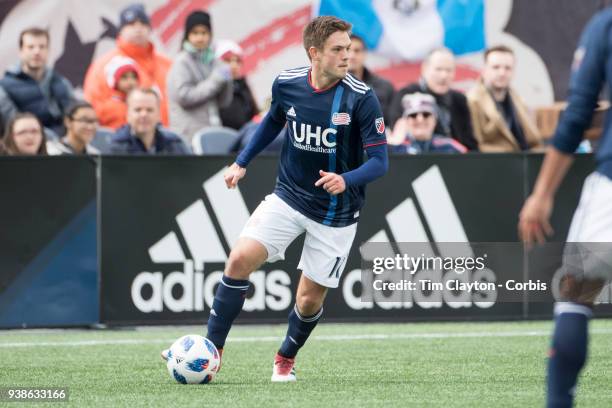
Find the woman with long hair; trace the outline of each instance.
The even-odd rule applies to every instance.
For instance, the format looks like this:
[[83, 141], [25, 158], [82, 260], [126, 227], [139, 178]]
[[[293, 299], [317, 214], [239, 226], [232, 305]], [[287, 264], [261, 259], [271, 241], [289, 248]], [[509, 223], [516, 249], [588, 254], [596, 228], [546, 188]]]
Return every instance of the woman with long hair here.
[[30, 113], [18, 113], [9, 121], [6, 127], [4, 136], [0, 145], [0, 154], [5, 155], [18, 156], [47, 155], [46, 144], [46, 140], [41, 122], [36, 116]]

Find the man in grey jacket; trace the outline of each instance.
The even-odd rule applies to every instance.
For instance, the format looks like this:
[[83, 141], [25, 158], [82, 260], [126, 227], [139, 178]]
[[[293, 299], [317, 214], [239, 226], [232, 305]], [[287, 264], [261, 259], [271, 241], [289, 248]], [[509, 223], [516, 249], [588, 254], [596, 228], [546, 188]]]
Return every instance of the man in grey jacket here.
[[192, 138], [200, 129], [211, 126], [221, 126], [221, 121], [219, 115], [219, 107], [228, 105], [232, 98], [232, 80], [229, 66], [223, 62], [214, 58], [214, 52], [210, 47], [212, 35], [210, 17], [208, 13], [201, 11], [195, 11], [188, 16], [186, 20], [184, 39], [181, 51], [176, 58], [169, 72], [167, 79], [169, 106], [170, 128], [183, 137], [186, 142], [191, 145]]

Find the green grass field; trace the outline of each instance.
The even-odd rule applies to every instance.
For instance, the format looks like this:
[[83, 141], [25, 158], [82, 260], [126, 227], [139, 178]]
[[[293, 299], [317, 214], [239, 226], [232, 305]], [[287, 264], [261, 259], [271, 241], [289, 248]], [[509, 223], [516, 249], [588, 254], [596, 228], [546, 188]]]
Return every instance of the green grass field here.
[[[223, 368], [211, 385], [188, 386], [175, 383], [168, 374], [158, 352], [186, 333], [202, 333], [202, 327], [173, 327], [114, 330], [30, 330], [0, 331], [0, 387], [18, 386], [69, 387], [69, 402], [50, 406], [107, 407], [131, 406], [194, 407], [232, 407], [247, 406], [270, 407], [302, 406], [331, 407], [357, 406], [362, 407], [543, 407], [545, 359], [551, 327], [551, 322], [507, 323], [324, 324], [320, 324], [298, 356], [297, 365], [298, 383], [273, 385], [270, 381], [272, 360], [286, 329], [283, 325], [265, 326], [238, 326], [233, 329], [224, 354]], [[591, 327], [589, 364], [581, 377], [577, 400], [577, 407], [612, 407], [612, 320], [594, 320]], [[30, 404], [0, 402], [0, 406], [26, 406]]]

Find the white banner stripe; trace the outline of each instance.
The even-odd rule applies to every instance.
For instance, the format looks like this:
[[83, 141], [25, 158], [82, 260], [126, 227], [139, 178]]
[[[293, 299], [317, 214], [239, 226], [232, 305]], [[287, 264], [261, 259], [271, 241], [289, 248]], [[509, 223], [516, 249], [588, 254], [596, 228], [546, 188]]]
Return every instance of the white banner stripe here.
[[202, 200], [198, 200], [175, 217], [194, 261], [197, 269], [202, 269], [204, 262], [223, 262], [227, 260], [227, 256], [223, 247], [217, 235], [213, 224], [206, 210]]
[[230, 249], [234, 247], [244, 226], [248, 221], [250, 214], [239, 188], [232, 189], [228, 189], [224, 180], [224, 175], [227, 168], [226, 166], [213, 176], [204, 182], [203, 187], [209, 200]]
[[408, 198], [388, 213], [386, 219], [394, 239], [398, 244], [399, 250], [408, 253], [409, 249], [415, 250], [414, 243], [419, 242], [423, 244], [418, 246], [423, 250], [417, 254], [422, 254], [427, 257], [435, 255], [424, 227], [422, 223], [412, 199]]
[[[447, 339], [478, 338], [485, 337], [489, 338], [506, 337], [547, 337], [552, 335], [552, 330], [533, 330], [529, 331], [488, 332], [440, 333], [416, 333], [394, 334], [367, 334], [359, 335], [355, 334], [339, 335], [316, 335], [311, 337], [312, 341], [336, 341], [359, 340], [394, 340], [417, 339]], [[93, 340], [46, 342], [16, 342], [0, 343], [0, 348], [39, 347], [65, 347], [88, 346], [125, 345], [172, 344], [177, 338], [168, 338], [164, 339], [125, 339], [103, 340]], [[254, 336], [250, 337], [229, 337], [227, 342], [240, 343], [281, 342], [285, 336]], [[612, 328], [592, 329], [588, 332], [592, 335], [607, 335], [612, 334]]]
[[[422, 174], [412, 182], [412, 186], [431, 232], [435, 242], [439, 242], [468, 243], [468, 239], [456, 209], [438, 166], [434, 165]], [[447, 257], [457, 257], [461, 256], [470, 257], [474, 256], [470, 244], [463, 246], [458, 245], [450, 246], [446, 245], [438, 246], [442, 256]]]
[[176, 233], [171, 231], [154, 245], [150, 247], [148, 251], [152, 262], [157, 263], [180, 263], [185, 262], [186, 258], [178, 240]]

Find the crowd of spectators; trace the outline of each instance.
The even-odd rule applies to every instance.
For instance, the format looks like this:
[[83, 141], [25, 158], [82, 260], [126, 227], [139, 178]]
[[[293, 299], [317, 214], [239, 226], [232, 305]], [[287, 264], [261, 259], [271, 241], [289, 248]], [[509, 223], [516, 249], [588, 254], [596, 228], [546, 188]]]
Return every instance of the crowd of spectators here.
[[[67, 79], [48, 65], [50, 38], [48, 31], [37, 27], [25, 29], [19, 37], [19, 61], [7, 70], [0, 82], [0, 152], [5, 155], [122, 154], [190, 154], [197, 138], [207, 129], [222, 127], [234, 129], [239, 139], [235, 145], [238, 150], [254, 133], [266, 110], [260, 111], [242, 70], [244, 51], [234, 41], [214, 39], [211, 18], [206, 11], [194, 11], [186, 18], [180, 52], [173, 61], [158, 52], [153, 45], [151, 21], [142, 4], [132, 4], [121, 11], [115, 48], [94, 61], [87, 71], [83, 86], [84, 100], [77, 100], [74, 89]], [[543, 149], [545, 142], [523, 100], [511, 86], [516, 60], [513, 50], [503, 45], [488, 48], [484, 53], [484, 65], [477, 83], [465, 94], [453, 88], [456, 58], [448, 48], [432, 49], [422, 62], [420, 78], [396, 91], [392, 84], [367, 68], [367, 46], [362, 38], [352, 34], [348, 62], [351, 74], [366, 83], [378, 97], [387, 125], [389, 152], [399, 154], [489, 152], [514, 152]], [[111, 136], [103, 151], [95, 146], [99, 133]], [[283, 145], [283, 131], [269, 151], [277, 152]]]

